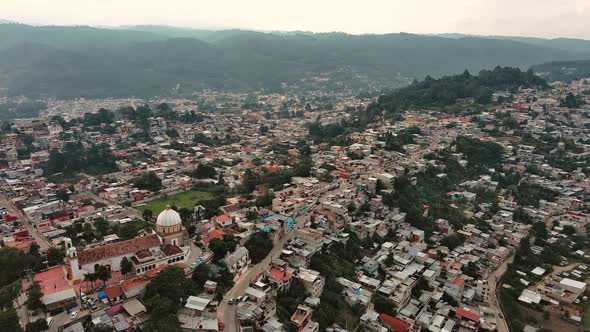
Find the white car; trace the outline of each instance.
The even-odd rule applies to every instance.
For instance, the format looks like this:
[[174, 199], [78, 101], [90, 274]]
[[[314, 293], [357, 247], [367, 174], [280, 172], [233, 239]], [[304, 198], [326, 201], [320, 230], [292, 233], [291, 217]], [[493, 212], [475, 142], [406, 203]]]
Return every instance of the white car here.
[[78, 311], [74, 311], [70, 313], [70, 316], [73, 318], [77, 317], [77, 316], [79, 312]]

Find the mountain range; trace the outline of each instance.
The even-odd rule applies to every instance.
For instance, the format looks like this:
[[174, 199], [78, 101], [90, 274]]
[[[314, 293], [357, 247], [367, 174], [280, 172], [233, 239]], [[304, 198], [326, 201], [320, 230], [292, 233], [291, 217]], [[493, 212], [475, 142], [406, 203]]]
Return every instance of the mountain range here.
[[325, 89], [346, 89], [355, 92], [406, 85], [414, 79], [421, 79], [428, 75], [438, 77], [468, 70], [473, 73], [500, 65], [527, 69], [533, 65], [547, 62], [590, 59], [590, 41], [573, 39], [546, 39], [519, 37], [487, 37], [456, 35], [419, 35], [406, 33], [357, 35], [341, 33], [283, 32], [263, 32], [244, 30], [202, 30], [160, 26], [130, 26], [115, 28], [100, 28], [81, 26], [34, 26], [10, 23], [0, 25], [0, 93], [11, 95], [49, 96], [62, 98], [139, 96], [146, 97], [175, 93], [189, 94], [196, 90], [213, 89], [248, 91], [263, 89], [267, 91], [280, 91], [285, 85], [302, 88], [319, 80]]

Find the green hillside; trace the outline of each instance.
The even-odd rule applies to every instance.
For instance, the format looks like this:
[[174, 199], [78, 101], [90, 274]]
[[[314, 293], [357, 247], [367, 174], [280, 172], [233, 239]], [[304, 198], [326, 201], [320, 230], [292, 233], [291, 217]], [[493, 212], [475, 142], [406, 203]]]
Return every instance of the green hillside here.
[[304, 87], [303, 79], [318, 75], [333, 79], [321, 85], [327, 89], [350, 89], [353, 93], [365, 90], [400, 86], [429, 75], [436, 77], [466, 70], [475, 72], [498, 65], [525, 68], [535, 64], [558, 60], [572, 60], [584, 58], [578, 52], [510, 40], [471, 37], [453, 38], [407, 34], [365, 35], [350, 35], [342, 33], [324, 33], [316, 34], [307, 32], [269, 33], [240, 30], [213, 31], [151, 26], [104, 29], [85, 27], [38, 27], [16, 24], [0, 24], [0, 90], [12, 95], [49, 96], [66, 98], [81, 97], [153, 96], [170, 94], [179, 85], [181, 94], [207, 88], [246, 91], [262, 89], [273, 91], [280, 89], [282, 83], [294, 83]]

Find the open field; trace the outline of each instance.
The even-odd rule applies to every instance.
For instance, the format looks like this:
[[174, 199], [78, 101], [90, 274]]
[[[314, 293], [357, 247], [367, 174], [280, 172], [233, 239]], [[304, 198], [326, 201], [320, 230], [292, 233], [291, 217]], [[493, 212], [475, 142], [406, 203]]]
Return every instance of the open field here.
[[590, 305], [588, 306], [586, 306], [584, 313], [583, 320], [583, 324], [584, 328], [586, 331], [590, 330]]
[[156, 216], [165, 209], [167, 205], [174, 205], [179, 208], [187, 208], [191, 209], [201, 201], [211, 199], [215, 197], [213, 194], [207, 192], [191, 190], [148, 202], [145, 206], [138, 207], [139, 210], [143, 212], [144, 210], [149, 209], [153, 212], [154, 216]]

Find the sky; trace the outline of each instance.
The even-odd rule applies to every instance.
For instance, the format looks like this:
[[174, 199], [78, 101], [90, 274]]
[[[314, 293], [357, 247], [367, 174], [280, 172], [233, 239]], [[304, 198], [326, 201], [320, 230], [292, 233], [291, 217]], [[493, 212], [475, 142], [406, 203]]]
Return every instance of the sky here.
[[110, 26], [143, 24], [216, 29], [239, 28], [243, 29], [292, 31], [296, 30], [322, 32], [340, 31], [354, 34], [407, 32], [424, 34], [435, 33], [463, 33], [467, 34], [545, 37], [566, 37], [590, 39], [590, 0], [360, 0], [154, 0], [0, 0], [0, 18], [23, 23], [46, 25], [79, 25]]

